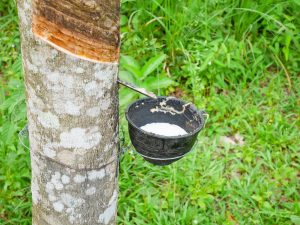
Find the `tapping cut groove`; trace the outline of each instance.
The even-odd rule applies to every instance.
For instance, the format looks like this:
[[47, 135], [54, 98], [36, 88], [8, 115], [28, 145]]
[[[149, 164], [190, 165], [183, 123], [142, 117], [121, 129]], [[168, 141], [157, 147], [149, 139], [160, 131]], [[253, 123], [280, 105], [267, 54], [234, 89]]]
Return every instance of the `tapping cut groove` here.
[[119, 32], [119, 9], [120, 11], [119, 1], [113, 0], [108, 1], [106, 0], [62, 0], [58, 1], [54, 0], [34, 0], [33, 16], [32, 17], [33, 33], [38, 37], [60, 50], [78, 57], [97, 62], [117, 62], [119, 58], [119, 45], [120, 41]]

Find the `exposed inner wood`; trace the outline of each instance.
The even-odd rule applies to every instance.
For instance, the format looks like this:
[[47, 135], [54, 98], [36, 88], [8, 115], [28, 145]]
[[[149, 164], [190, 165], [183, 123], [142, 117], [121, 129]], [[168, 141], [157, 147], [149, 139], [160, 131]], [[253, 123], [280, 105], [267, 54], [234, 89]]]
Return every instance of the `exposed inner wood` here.
[[59, 48], [77, 56], [83, 58], [101, 62], [116, 62], [119, 58], [119, 45], [120, 41], [119, 32], [119, 1], [115, 0], [100, 0], [96, 1], [92, 0], [62, 0], [58, 1], [52, 0], [34, 0], [33, 23], [33, 33], [42, 39]]

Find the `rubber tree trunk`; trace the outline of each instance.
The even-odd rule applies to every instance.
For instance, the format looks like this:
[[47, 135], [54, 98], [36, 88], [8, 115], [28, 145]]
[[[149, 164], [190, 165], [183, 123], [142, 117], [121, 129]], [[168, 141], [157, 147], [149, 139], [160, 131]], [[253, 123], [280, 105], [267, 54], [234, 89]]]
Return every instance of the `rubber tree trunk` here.
[[[105, 32], [99, 29], [96, 33], [92, 30], [102, 26], [104, 20], [107, 27], [113, 27], [108, 12], [115, 14], [114, 20], [118, 19], [119, 8], [118, 1], [102, 0], [79, 0], [57, 1], [57, 6], [46, 6], [30, 0], [18, 0], [18, 7], [20, 23], [23, 65], [25, 78], [28, 124], [31, 154], [32, 180], [31, 188], [33, 204], [32, 209], [33, 225], [57, 225], [80, 224], [90, 225], [101, 224], [115, 224], [116, 218], [116, 207], [118, 192], [117, 178], [118, 162], [118, 90], [117, 83], [119, 46], [117, 45], [119, 28], [115, 27], [112, 32]], [[77, 12], [71, 5], [88, 12], [87, 7], [96, 10], [100, 16], [95, 23], [99, 25], [88, 30], [69, 27], [62, 27], [63, 23], [91, 24], [86, 21], [79, 23], [85, 16], [77, 16]], [[35, 36], [33, 32], [32, 25], [34, 2], [38, 6], [45, 6], [59, 14], [51, 14], [52, 18], [63, 19], [60, 24], [42, 15], [43, 9], [37, 9], [34, 22]], [[63, 6], [71, 8], [69, 17], [60, 15], [59, 9], [64, 10]], [[114, 35], [116, 43], [110, 44], [108, 39]], [[89, 30], [94, 36], [87, 40]], [[116, 6], [112, 11], [109, 7]], [[56, 2], [47, 0], [46, 3]]]

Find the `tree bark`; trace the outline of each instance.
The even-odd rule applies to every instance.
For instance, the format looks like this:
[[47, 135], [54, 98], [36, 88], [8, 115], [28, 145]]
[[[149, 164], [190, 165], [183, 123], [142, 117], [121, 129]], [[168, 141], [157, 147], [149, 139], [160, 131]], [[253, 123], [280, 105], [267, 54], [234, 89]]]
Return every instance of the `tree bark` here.
[[[79, 59], [80, 55], [63, 46], [53, 47], [55, 43], [46, 42], [36, 38], [32, 31], [32, 0], [18, 0], [18, 7], [20, 24], [23, 65], [25, 77], [27, 112], [31, 154], [32, 180], [31, 188], [33, 204], [32, 209], [33, 225], [54, 225], [83, 224], [87, 225], [104, 224], [115, 224], [118, 189], [117, 179], [119, 142], [118, 137], [118, 88], [117, 83], [119, 46], [114, 44], [109, 45], [104, 36], [94, 36], [95, 49], [101, 46], [110, 46], [114, 57], [106, 56], [93, 57], [93, 54], [86, 54]], [[92, 3], [109, 6], [109, 1], [101, 0], [97, 1], [87, 0], [78, 3]], [[83, 39], [90, 36], [81, 31]], [[73, 40], [70, 36], [68, 45], [72, 45]], [[52, 37], [56, 37], [53, 32]], [[82, 60], [86, 58], [91, 60]]]

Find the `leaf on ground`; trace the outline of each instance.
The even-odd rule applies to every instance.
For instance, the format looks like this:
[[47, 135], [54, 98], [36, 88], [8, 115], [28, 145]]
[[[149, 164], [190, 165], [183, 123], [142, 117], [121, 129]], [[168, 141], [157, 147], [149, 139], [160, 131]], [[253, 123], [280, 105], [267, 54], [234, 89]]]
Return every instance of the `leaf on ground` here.
[[219, 140], [219, 144], [223, 146], [234, 146], [238, 145], [239, 146], [243, 146], [244, 144], [244, 137], [240, 135], [242, 134], [237, 133], [232, 136], [221, 136]]

